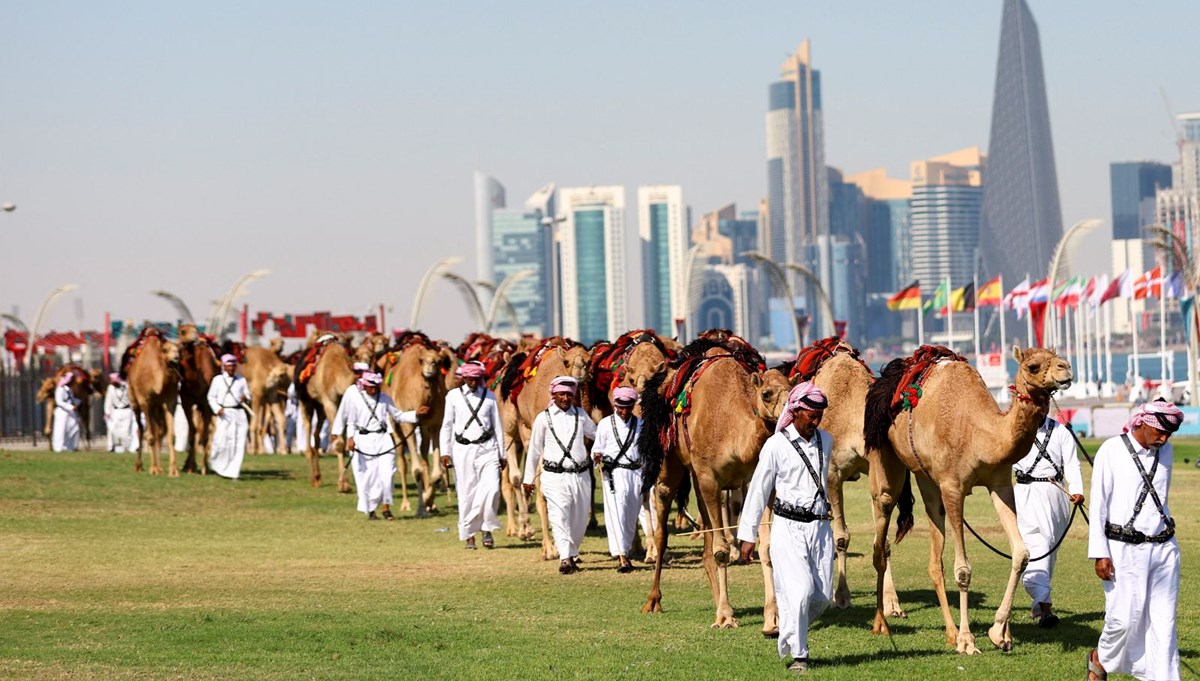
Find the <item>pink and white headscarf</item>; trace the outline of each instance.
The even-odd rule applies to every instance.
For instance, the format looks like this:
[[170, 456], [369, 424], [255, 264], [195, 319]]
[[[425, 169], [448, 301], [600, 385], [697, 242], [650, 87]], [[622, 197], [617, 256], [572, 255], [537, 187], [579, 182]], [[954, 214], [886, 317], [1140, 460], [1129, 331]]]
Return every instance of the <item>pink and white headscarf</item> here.
[[794, 421], [794, 412], [798, 410], [823, 411], [828, 405], [827, 397], [822, 390], [810, 382], [804, 382], [794, 386], [789, 393], [785, 407], [776, 424], [775, 432], [781, 432]]
[[486, 373], [485, 367], [482, 362], [476, 361], [470, 361], [461, 365], [455, 370], [455, 374], [461, 378], [484, 378]]
[[616, 387], [612, 393], [612, 401], [615, 406], [626, 407], [632, 407], [637, 401], [639, 396], [636, 390], [630, 387]]
[[366, 362], [354, 362], [352, 366], [352, 371], [356, 373], [362, 373], [370, 370], [370, 365]]
[[57, 386], [62, 386], [69, 385], [73, 381], [74, 377], [74, 372], [68, 372], [59, 378], [57, 382]]
[[364, 388], [370, 385], [378, 386], [382, 384], [383, 378], [381, 374], [367, 371], [362, 374], [356, 383], [360, 388]]
[[122, 381], [119, 373], [109, 373], [108, 376], [109, 382], [116, 385], [121, 385]]
[[221, 358], [221, 365], [232, 364], [237, 364], [237, 358], [232, 354], [224, 354]]
[[1139, 425], [1148, 425], [1158, 430], [1170, 433], [1176, 432], [1183, 423], [1183, 413], [1177, 406], [1170, 402], [1160, 399], [1155, 401], [1145, 403], [1135, 409], [1131, 418], [1124, 428], [1123, 432], [1130, 432]]
[[565, 392], [573, 395], [577, 392], [578, 380], [570, 376], [559, 376], [551, 381], [549, 388], [551, 394]]

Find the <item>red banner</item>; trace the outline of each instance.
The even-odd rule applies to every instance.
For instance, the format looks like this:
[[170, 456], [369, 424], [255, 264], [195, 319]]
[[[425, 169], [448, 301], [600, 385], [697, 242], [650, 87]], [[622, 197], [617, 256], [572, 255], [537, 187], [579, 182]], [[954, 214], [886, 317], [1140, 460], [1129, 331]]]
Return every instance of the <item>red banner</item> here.
[[335, 316], [328, 312], [319, 312], [303, 315], [288, 315], [276, 316], [269, 312], [259, 311], [249, 324], [257, 335], [263, 335], [267, 323], [272, 321], [282, 337], [289, 338], [303, 338], [308, 336], [310, 326], [320, 332], [330, 332], [341, 333], [362, 332], [375, 333], [379, 331], [378, 319], [376, 315], [367, 315], [361, 318], [350, 315]]
[[1031, 318], [1036, 337], [1036, 342], [1038, 347], [1043, 347], [1044, 327], [1044, 323], [1048, 302], [1044, 301], [1040, 302], [1030, 302], [1029, 306], [1030, 310]]

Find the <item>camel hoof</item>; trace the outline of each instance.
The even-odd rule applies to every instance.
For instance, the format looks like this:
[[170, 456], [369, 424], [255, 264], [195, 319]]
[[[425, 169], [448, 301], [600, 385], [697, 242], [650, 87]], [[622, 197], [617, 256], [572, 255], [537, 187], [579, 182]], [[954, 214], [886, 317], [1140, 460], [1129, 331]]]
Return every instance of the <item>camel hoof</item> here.
[[321, 484], [320, 480], [318, 479], [316, 480], [311, 480], [310, 483], [311, 487], [315, 489], [320, 488]]
[[871, 633], [874, 635], [885, 635], [890, 636], [890, 629], [885, 618], [882, 613], [877, 611], [871, 629]]
[[777, 639], [780, 635], [778, 627], [771, 629], [763, 629], [762, 633], [765, 638], [772, 639]]
[[340, 483], [338, 491], [342, 494], [348, 494], [352, 492], [350, 485], [347, 483]]
[[731, 615], [727, 615], [725, 616], [719, 616], [716, 621], [712, 624], [710, 628], [729, 629], [738, 628], [738, 620]]
[[661, 600], [649, 599], [643, 606], [640, 611], [644, 614], [661, 614], [663, 611]]
[[177, 478], [180, 477], [180, 472], [177, 468], [172, 468], [169, 473], [169, 477], [173, 478]]
[[400, 510], [406, 512], [411, 512], [411, 505], [409, 501], [405, 500], [400, 503]]
[[143, 464], [141, 462], [137, 462], [135, 465], [135, 472], [143, 472], [144, 470]]
[[972, 655], [982, 654], [975, 645], [975, 637], [971, 634], [960, 634], [957, 638], [956, 650], [959, 654]]
[[851, 605], [851, 597], [848, 588], [839, 588], [835, 595], [832, 603], [835, 608], [840, 609], [848, 609]]
[[150, 474], [153, 476], [157, 476], [162, 474], [163, 470], [161, 467], [153, 466], [150, 469]]
[[1011, 637], [1007, 623], [995, 623], [989, 630], [988, 635], [993, 644], [1003, 652], [1011, 652], [1014, 646]]

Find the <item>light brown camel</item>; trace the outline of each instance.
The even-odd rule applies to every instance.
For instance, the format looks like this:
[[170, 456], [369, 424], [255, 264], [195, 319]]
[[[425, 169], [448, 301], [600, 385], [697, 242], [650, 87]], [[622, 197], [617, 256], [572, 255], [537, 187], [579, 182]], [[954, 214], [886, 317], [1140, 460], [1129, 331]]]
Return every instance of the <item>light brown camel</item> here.
[[[642, 396], [644, 424], [638, 444], [646, 463], [646, 484], [657, 496], [655, 539], [657, 554], [653, 584], [641, 612], [662, 612], [661, 574], [667, 546], [667, 520], [672, 502], [686, 475], [690, 476], [697, 491], [702, 527], [718, 529], [705, 531], [703, 561], [717, 610], [713, 627], [727, 628], [738, 626], [728, 598], [727, 567], [731, 551], [729, 539], [720, 528], [722, 514], [721, 491], [744, 487], [752, 477], [762, 446], [771, 434], [791, 388], [785, 375], [777, 369], [759, 373], [746, 364], [744, 356], [734, 356], [710, 340], [697, 340], [684, 349], [674, 362], [678, 368], [650, 382]], [[778, 618], [769, 562], [764, 562], [764, 634], [778, 632]], [[674, 386], [688, 383], [692, 386], [684, 399], [690, 410], [677, 411]], [[769, 555], [769, 525], [762, 526], [759, 555]]]
[[[326, 421], [332, 423], [343, 394], [355, 381], [349, 354], [344, 346], [335, 339], [325, 341], [314, 366], [309, 371], [301, 365], [299, 375], [305, 379], [296, 381], [296, 392], [301, 409], [305, 432], [309, 435], [304, 451], [310, 464], [312, 487], [319, 487], [321, 479], [318, 444], [322, 427]], [[331, 433], [330, 445], [338, 456], [338, 491], [344, 493], [352, 491], [346, 476], [344, 437], [337, 433]]]
[[[587, 385], [590, 354], [585, 347], [569, 339], [553, 337], [545, 340], [530, 352], [514, 355], [505, 371], [499, 403], [509, 463], [502, 478], [502, 493], [507, 509], [506, 535], [528, 540], [536, 536], [529, 522], [529, 499], [522, 491], [522, 480], [533, 420], [550, 404], [549, 385], [554, 378], [565, 375], [573, 376], [583, 385]], [[544, 498], [540, 489], [540, 468], [536, 478], [536, 505], [541, 520], [542, 536], [541, 557], [546, 560], [558, 560], [557, 549], [551, 541]], [[519, 383], [520, 387], [514, 401], [513, 393]]]
[[102, 395], [107, 382], [98, 370], [85, 371], [79, 364], [71, 363], [59, 368], [52, 377], [43, 379], [35, 399], [44, 406], [45, 418], [43, 431], [46, 438], [47, 448], [52, 448], [52, 430], [55, 405], [55, 393], [58, 382], [64, 375], [71, 374], [72, 378], [69, 387], [74, 397], [80, 400], [77, 410], [81, 431], [81, 440], [83, 449], [90, 449], [90, 403], [93, 393]]
[[[835, 539], [837, 584], [832, 605], [843, 610], [851, 605], [851, 594], [847, 580], [847, 560], [850, 538], [845, 518], [843, 491], [845, 483], [857, 480], [869, 470], [863, 434], [864, 413], [867, 393], [874, 379], [869, 369], [860, 362], [853, 347], [839, 341], [832, 356], [825, 359], [810, 380], [827, 394], [829, 405], [822, 416], [821, 427], [830, 434], [833, 444], [827, 475], [827, 494], [831, 509], [833, 534]], [[904, 617], [893, 582], [890, 559], [884, 579], [884, 606], [889, 616]], [[791, 373], [793, 386], [805, 378], [802, 372]]]
[[200, 333], [194, 324], [184, 324], [179, 327], [179, 347], [181, 382], [179, 395], [183, 412], [188, 421], [187, 457], [183, 467], [184, 471], [206, 474], [210, 441], [213, 425], [213, 414], [207, 400], [207, 396], [212, 380], [221, 372], [216, 352], [210, 341]]
[[252, 413], [251, 434], [251, 452], [258, 453], [265, 451], [263, 441], [269, 425], [273, 425], [276, 454], [288, 453], [285, 440], [286, 420], [284, 411], [287, 400], [287, 392], [292, 380], [293, 367], [285, 363], [272, 348], [245, 347], [243, 371], [251, 394]]
[[438, 483], [444, 480], [444, 472], [440, 460], [440, 430], [447, 391], [446, 376], [453, 361], [453, 354], [442, 351], [425, 336], [416, 332], [401, 339], [401, 349], [389, 353], [379, 360], [384, 373], [384, 392], [390, 396], [400, 410], [410, 411], [426, 405], [431, 412], [416, 424], [398, 424], [398, 444], [403, 444], [410, 457], [397, 456], [400, 475], [402, 500], [400, 508], [408, 511], [411, 507], [407, 492], [407, 479], [410, 466], [418, 492], [417, 517], [425, 517], [438, 510], [435, 501]]
[[[1005, 592], [987, 635], [1004, 652], [1012, 649], [1010, 618], [1016, 584], [1030, 557], [1017, 528], [1011, 466], [1030, 451], [1036, 432], [1045, 419], [1052, 392], [1069, 386], [1073, 378], [1070, 364], [1052, 350], [1033, 348], [1023, 351], [1014, 346], [1013, 355], [1019, 366], [1009, 410], [1001, 413], [978, 373], [966, 361], [939, 362], [930, 369], [915, 408], [897, 413], [890, 409], [894, 392], [901, 383], [907, 383], [905, 358], [891, 361], [868, 395], [865, 426], [876, 527], [873, 556], [877, 574], [877, 607], [871, 632], [889, 635], [883, 600], [884, 567], [889, 548], [886, 539], [891, 513], [910, 472], [915, 473], [930, 523], [931, 549], [928, 569], [942, 610], [948, 644], [965, 654], [979, 653], [969, 626], [968, 596], [973, 571], [967, 559], [963, 531], [963, 500], [977, 485], [987, 488], [1011, 547], [1011, 569]], [[947, 599], [942, 555], [947, 519], [955, 551], [954, 574], [960, 597], [960, 621], [956, 628]]]
[[[159, 461], [159, 451], [165, 439], [169, 455], [168, 475], [176, 478], [179, 474], [174, 446], [174, 413], [178, 398], [178, 386], [180, 381], [179, 346], [167, 340], [155, 329], [143, 330], [144, 335], [127, 369], [127, 381], [135, 422], [138, 428], [140, 445], [135, 466], [136, 471], [143, 470], [142, 451], [148, 448], [151, 454], [150, 475], [160, 475], [163, 471]], [[141, 425], [144, 414], [147, 426]]]
[[369, 364], [373, 364], [387, 352], [389, 339], [387, 335], [380, 333], [368, 333], [360, 344], [354, 348], [353, 357], [353, 362], [364, 362]]

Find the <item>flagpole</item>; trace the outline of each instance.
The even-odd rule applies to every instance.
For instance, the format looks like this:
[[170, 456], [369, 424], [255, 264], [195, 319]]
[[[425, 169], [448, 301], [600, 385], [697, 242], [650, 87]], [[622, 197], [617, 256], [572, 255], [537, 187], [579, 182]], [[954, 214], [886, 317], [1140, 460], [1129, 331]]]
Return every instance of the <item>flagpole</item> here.
[[[1032, 317], [1032, 288], [1030, 288], [1026, 297], [1027, 301], [1025, 310], [1027, 322], [1027, 348], [1032, 348], [1034, 343], [1034, 337]], [[1027, 272], [1026, 277], [1027, 282], [1029, 279], [1029, 275]]]
[[973, 294], [976, 299], [975, 304], [973, 304], [974, 338], [974, 343], [976, 363], [978, 365], [981, 352], [981, 347], [979, 329], [978, 293], [977, 284], [977, 278], [973, 278], [972, 285]]
[[1001, 362], [1004, 372], [1004, 377], [1003, 384], [1008, 385], [1007, 362], [1007, 354], [1005, 328], [1005, 317], [1006, 317], [1003, 300], [1004, 296], [1003, 280], [1001, 274], [1000, 282], [1001, 302], [998, 308], [1000, 319], [1000, 350]]
[[[1165, 294], [1165, 286], [1161, 272], [1159, 278], [1160, 336], [1160, 373], [1161, 379], [1164, 383], [1168, 378], [1167, 368], [1166, 343], [1166, 317]], [[1171, 399], [1169, 395], [1166, 398]]]
[[1111, 314], [1112, 300], [1109, 300], [1104, 311], [1105, 349], [1106, 373], [1106, 377], [1108, 385], [1115, 389], [1115, 384], [1113, 380], [1111, 337]]
[[951, 285], [950, 278], [948, 275], [945, 280], [946, 302], [946, 321], [947, 347], [954, 352], [953, 333], [953, 306], [951, 303]]
[[920, 298], [918, 298], [919, 305], [915, 311], [917, 319], [918, 347], [924, 345], [923, 336], [923, 313], [922, 306], [920, 303]]
[[1132, 331], [1132, 374], [1130, 377], [1128, 367], [1127, 370], [1127, 375], [1133, 386], [1138, 388], [1138, 382], [1140, 378], [1140, 369], [1138, 356], [1139, 350], [1138, 333], [1139, 321], [1135, 316], [1133, 312], [1134, 300], [1129, 298], [1128, 305]]

